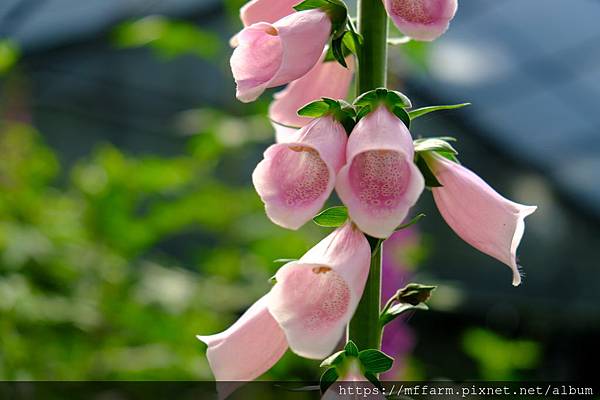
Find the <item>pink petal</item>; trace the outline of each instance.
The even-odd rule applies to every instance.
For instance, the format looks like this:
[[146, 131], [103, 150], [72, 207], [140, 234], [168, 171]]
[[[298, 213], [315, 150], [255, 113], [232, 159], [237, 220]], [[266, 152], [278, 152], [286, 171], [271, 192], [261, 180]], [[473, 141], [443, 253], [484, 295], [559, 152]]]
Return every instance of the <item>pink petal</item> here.
[[[280, 359], [287, 349], [287, 344], [284, 333], [267, 309], [268, 295], [265, 295], [247, 310], [240, 319], [225, 331], [214, 335], [196, 337], [208, 345], [207, 356], [210, 366], [217, 381], [250, 381], [258, 377], [268, 370]], [[227, 392], [233, 391], [238, 385], [226, 385], [221, 387]], [[220, 395], [225, 397], [229, 394], [221, 391]]]
[[302, 129], [292, 133], [289, 141], [272, 145], [264, 152], [264, 160], [258, 164], [252, 176], [254, 185], [265, 206], [268, 217], [276, 224], [291, 229], [297, 229], [313, 217], [322, 207], [334, 188], [336, 174], [344, 163], [344, 155], [347, 139], [346, 133], [342, 125], [329, 115], [315, 120]]
[[384, 106], [380, 107], [359, 121], [349, 138], [347, 149], [347, 163], [340, 171], [337, 178], [336, 191], [343, 202], [347, 207], [351, 218], [363, 232], [378, 238], [388, 238], [406, 217], [410, 208], [415, 204], [424, 188], [424, 180], [420, 172], [413, 162], [414, 150], [411, 136], [405, 125]]
[[284, 125], [303, 126], [310, 122], [310, 118], [298, 116], [297, 111], [305, 105], [320, 98], [325, 97], [336, 99], [345, 99], [348, 93], [349, 87], [352, 80], [354, 68], [354, 60], [351, 56], [346, 58], [348, 68], [344, 68], [337, 61], [319, 62], [305, 75], [289, 84], [285, 89], [275, 94], [274, 99], [269, 109], [269, 116], [272, 120]]
[[450, 227], [465, 241], [480, 251], [493, 257], [509, 266], [513, 272], [513, 285], [517, 286], [522, 282], [516, 259], [516, 251], [524, 232], [524, 218], [533, 213], [538, 207], [521, 205], [504, 198], [473, 172], [462, 166], [436, 154], [432, 154], [426, 158], [427, 163], [443, 186], [432, 189], [435, 202], [441, 214]]
[[327, 14], [318, 9], [292, 13], [272, 24], [264, 22], [256, 23], [245, 28], [234, 38], [237, 44], [230, 61], [232, 72], [237, 85], [236, 95], [239, 100], [245, 102], [253, 101], [267, 88], [283, 85], [301, 77], [309, 71], [317, 62], [329, 37], [331, 30], [331, 22]]
[[284, 331], [291, 349], [300, 356], [316, 359], [322, 359], [332, 353], [345, 331], [347, 324], [354, 313], [363, 291], [368, 274], [370, 258], [370, 247], [364, 235], [349, 222], [335, 231], [310, 250], [298, 261], [289, 263], [279, 269], [275, 277], [277, 282], [270, 292], [269, 309]]
[[402, 33], [417, 40], [426, 41], [431, 41], [442, 35], [448, 28], [450, 20], [454, 17], [457, 9], [457, 0], [384, 0], [384, 4], [388, 14], [394, 23]]
[[251, 0], [240, 8], [240, 17], [244, 26], [248, 26], [258, 22], [264, 22], [273, 23], [282, 18], [295, 12], [293, 8], [294, 5], [298, 4], [299, 0]]

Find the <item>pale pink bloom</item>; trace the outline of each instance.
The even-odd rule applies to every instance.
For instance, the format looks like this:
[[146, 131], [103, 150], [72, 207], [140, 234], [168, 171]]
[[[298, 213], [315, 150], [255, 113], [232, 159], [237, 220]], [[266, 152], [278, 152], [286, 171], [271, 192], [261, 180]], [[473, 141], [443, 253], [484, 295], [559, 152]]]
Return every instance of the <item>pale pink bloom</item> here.
[[269, 116], [271, 120], [280, 124], [301, 127], [309, 123], [311, 119], [306, 117], [298, 116], [297, 111], [305, 105], [313, 101], [326, 97], [334, 99], [345, 99], [348, 93], [354, 70], [354, 61], [352, 55], [346, 58], [347, 68], [343, 67], [337, 61], [319, 62], [305, 75], [289, 84], [285, 89], [275, 94], [274, 99], [269, 108]]
[[328, 15], [320, 9], [314, 9], [292, 13], [274, 23], [259, 22], [244, 28], [236, 37], [237, 44], [230, 61], [232, 72], [237, 85], [236, 95], [239, 100], [245, 102], [253, 101], [267, 88], [283, 85], [299, 78], [308, 72], [317, 63], [330, 36], [332, 24]]
[[517, 286], [522, 282], [516, 259], [516, 251], [524, 232], [524, 218], [533, 213], [538, 207], [518, 204], [503, 197], [478, 176], [466, 168], [439, 155], [433, 153], [425, 156], [426, 162], [442, 186], [432, 188], [434, 199], [441, 214], [450, 227], [465, 241], [480, 251], [493, 257], [509, 266], [513, 272], [513, 285]]
[[328, 388], [321, 398], [321, 400], [340, 400], [344, 399], [349, 400], [358, 399], [365, 400], [385, 400], [386, 398], [379, 389], [365, 378], [361, 370], [358, 360], [354, 359], [347, 366], [347, 371], [334, 383]]
[[313, 217], [323, 206], [335, 186], [335, 176], [344, 163], [347, 135], [343, 125], [330, 115], [315, 119], [308, 125], [301, 129], [290, 133], [290, 137], [285, 142], [272, 145], [264, 152], [264, 158], [257, 166], [252, 175], [254, 185], [265, 206], [267, 216], [276, 224], [291, 229], [297, 229]]
[[457, 7], [457, 0], [384, 0], [384, 4], [388, 14], [394, 23], [402, 33], [414, 39], [422, 41], [431, 41], [442, 35], [448, 28], [450, 22], [456, 13]]
[[230, 383], [234, 381], [250, 381], [260, 376], [274, 365], [282, 356], [288, 348], [284, 333], [267, 309], [268, 295], [265, 295], [253, 305], [228, 329], [218, 334], [207, 336], [197, 336], [197, 338], [207, 344], [208, 348], [207, 353], [209, 364], [217, 381], [226, 381], [218, 387], [221, 397], [225, 397], [240, 385]]
[[273, 127], [275, 131], [275, 139], [276, 143], [283, 143], [291, 141], [295, 139], [295, 133], [299, 131], [299, 128], [295, 128], [290, 126], [286, 126], [276, 123], [272, 123]]
[[295, 12], [293, 7], [301, 1], [298, 0], [251, 0], [240, 8], [240, 18], [245, 27], [258, 22], [264, 22], [273, 23], [286, 16]]
[[346, 223], [320, 242], [297, 261], [291, 262], [279, 269], [275, 276], [276, 282], [270, 293], [269, 310], [284, 331], [291, 350], [303, 357], [315, 359], [322, 359], [331, 354], [342, 337], [361, 297], [368, 274], [371, 254], [367, 238], [351, 223]]
[[346, 164], [340, 171], [337, 178], [336, 191], [347, 208], [351, 218], [363, 232], [378, 238], [388, 238], [406, 217], [410, 208], [415, 204], [424, 188], [424, 178], [413, 162], [414, 152], [413, 142], [409, 131], [402, 121], [389, 111], [385, 106], [381, 105], [377, 109], [361, 119], [353, 130], [348, 140], [346, 155]]

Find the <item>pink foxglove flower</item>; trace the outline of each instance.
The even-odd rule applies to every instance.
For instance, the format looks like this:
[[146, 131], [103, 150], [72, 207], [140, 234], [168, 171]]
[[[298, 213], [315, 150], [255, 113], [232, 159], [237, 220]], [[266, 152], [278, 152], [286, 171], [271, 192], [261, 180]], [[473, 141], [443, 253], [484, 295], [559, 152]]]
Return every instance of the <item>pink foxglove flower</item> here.
[[297, 261], [291, 262], [279, 269], [275, 276], [276, 282], [270, 293], [269, 310], [284, 331], [291, 350], [303, 357], [321, 359], [331, 354], [342, 337], [361, 297], [368, 274], [371, 254], [367, 239], [352, 223], [348, 222], [325, 238]]
[[493, 257], [509, 266], [513, 272], [513, 285], [517, 286], [522, 282], [516, 259], [516, 251], [524, 232], [524, 218], [533, 213], [538, 207], [518, 204], [503, 197], [499, 194], [484, 181], [470, 170], [435, 153], [428, 153], [425, 157], [426, 162], [442, 186], [432, 188], [435, 203], [444, 219], [459, 237], [480, 251]]
[[268, 295], [261, 298], [244, 313], [239, 320], [226, 330], [218, 334], [207, 336], [197, 336], [197, 338], [207, 344], [208, 348], [207, 353], [209, 364], [217, 381], [226, 381], [219, 388], [220, 396], [225, 397], [240, 385], [230, 383], [234, 381], [250, 381], [260, 376], [274, 365], [282, 356], [288, 347], [284, 333], [267, 309]]
[[269, 108], [269, 115], [270, 119], [277, 123], [287, 125], [302, 127], [309, 123], [311, 119], [306, 117], [298, 116], [297, 111], [305, 105], [320, 98], [325, 97], [336, 99], [342, 99], [346, 98], [352, 80], [354, 68], [354, 61], [352, 56], [346, 58], [347, 68], [343, 67], [337, 61], [319, 62], [304, 76], [292, 82], [283, 90], [275, 94], [274, 99]]
[[385, 105], [379, 105], [377, 109], [361, 119], [353, 130], [348, 140], [346, 155], [346, 164], [340, 171], [337, 178], [336, 191], [347, 208], [351, 218], [363, 232], [378, 238], [388, 238], [406, 217], [410, 208], [415, 204], [424, 188], [424, 178], [413, 162], [414, 152], [413, 142], [410, 133], [402, 121], [389, 111]]
[[457, 7], [457, 0], [384, 0], [384, 4], [388, 14], [394, 23], [402, 33], [414, 39], [422, 41], [431, 41], [442, 35], [448, 28], [450, 22], [456, 13]]
[[237, 85], [236, 95], [239, 100], [245, 102], [253, 101], [267, 88], [283, 85], [299, 78], [305, 74], [317, 63], [330, 36], [332, 25], [330, 18], [325, 12], [319, 9], [313, 9], [305, 11], [295, 12], [274, 23], [260, 22], [244, 28], [236, 37], [237, 44], [230, 61], [232, 72]]
[[273, 23], [295, 12], [293, 7], [300, 2], [297, 0], [251, 0], [240, 8], [240, 18], [245, 27], [260, 22]]
[[253, 183], [265, 206], [267, 215], [275, 224], [291, 229], [297, 229], [313, 217], [323, 206], [335, 186], [335, 176], [344, 163], [347, 135], [343, 125], [332, 116], [328, 115], [314, 120], [302, 129], [290, 133], [290, 137], [285, 142], [272, 145], [264, 152], [264, 160], [259, 163], [252, 175]]

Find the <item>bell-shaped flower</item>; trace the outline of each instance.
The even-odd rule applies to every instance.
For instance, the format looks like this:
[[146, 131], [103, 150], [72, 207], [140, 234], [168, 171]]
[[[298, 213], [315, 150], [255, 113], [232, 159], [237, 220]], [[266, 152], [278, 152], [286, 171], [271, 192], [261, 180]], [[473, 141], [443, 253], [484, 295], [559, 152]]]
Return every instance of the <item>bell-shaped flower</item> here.
[[337, 177], [336, 190], [340, 198], [348, 209], [350, 217], [363, 232], [378, 238], [388, 238], [406, 217], [410, 208], [415, 204], [424, 188], [424, 178], [413, 162], [414, 152], [413, 142], [409, 131], [402, 121], [392, 113], [382, 104], [360, 120], [353, 130], [348, 140], [346, 155], [346, 164], [340, 171]]
[[516, 259], [516, 251], [524, 232], [524, 218], [533, 213], [538, 207], [518, 204], [503, 197], [478, 176], [468, 169], [433, 152], [429, 152], [424, 155], [426, 163], [442, 186], [432, 188], [434, 200], [443, 218], [459, 237], [480, 251], [493, 257], [509, 266], [513, 272], [513, 285], [517, 286], [522, 282]]
[[275, 276], [276, 282], [270, 293], [269, 310], [284, 331], [291, 350], [301, 356], [316, 359], [322, 359], [331, 354], [342, 337], [362, 295], [369, 270], [371, 252], [367, 239], [351, 222], [347, 222], [320, 242], [297, 261], [291, 262], [279, 269]]
[[442, 35], [448, 28], [450, 22], [456, 13], [457, 7], [457, 0], [384, 0], [384, 4], [387, 12], [393, 22], [402, 33], [416, 40], [425, 41], [431, 41]]
[[297, 229], [313, 217], [323, 206], [335, 186], [335, 176], [344, 163], [347, 135], [343, 125], [330, 114], [316, 119], [302, 129], [291, 132], [284, 142], [272, 145], [264, 152], [264, 158], [257, 166], [252, 175], [254, 185], [265, 206], [267, 216], [276, 224], [291, 229]]
[[233, 381], [250, 381], [260, 376], [274, 365], [282, 356], [288, 348], [284, 333], [267, 309], [269, 295], [267, 294], [250, 307], [233, 325], [223, 332], [213, 335], [196, 337], [208, 346], [207, 357], [212, 371], [217, 381], [225, 381], [218, 386], [220, 397], [225, 397], [240, 385]]
[[293, 7], [300, 2], [297, 0], [251, 0], [240, 8], [240, 18], [245, 27], [260, 22], [273, 23], [295, 12]]
[[247, 102], [255, 100], [267, 88], [283, 85], [295, 80], [307, 73], [318, 61], [329, 38], [332, 28], [332, 23], [327, 13], [319, 9], [313, 9], [293, 13], [273, 23], [259, 22], [244, 28], [236, 37], [237, 46], [234, 51], [230, 61], [231, 68], [237, 87], [236, 96], [240, 101]]
[[325, 97], [335, 99], [343, 99], [347, 97], [354, 70], [354, 60], [352, 56], [346, 58], [347, 69], [336, 61], [322, 61], [316, 64], [307, 74], [292, 82], [283, 90], [274, 95], [274, 100], [271, 104], [269, 110], [269, 118], [276, 123], [291, 126], [301, 127], [307, 125], [312, 119], [300, 116], [296, 112], [305, 105], [315, 100]]

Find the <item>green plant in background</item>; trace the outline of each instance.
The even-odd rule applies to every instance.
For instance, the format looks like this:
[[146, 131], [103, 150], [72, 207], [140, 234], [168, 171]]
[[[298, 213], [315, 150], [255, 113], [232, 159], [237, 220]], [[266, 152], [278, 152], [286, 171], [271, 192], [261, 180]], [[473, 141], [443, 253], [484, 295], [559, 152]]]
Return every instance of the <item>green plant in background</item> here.
[[[193, 335], [200, 330], [219, 330], [234, 320], [241, 309], [269, 285], [268, 280], [277, 266], [272, 261], [283, 253], [295, 258], [308, 246], [317, 231], [283, 232], [260, 218], [262, 208], [251, 189], [224, 184], [217, 176], [221, 158], [239, 155], [241, 144], [256, 139], [251, 132], [235, 144], [219, 135], [223, 127], [237, 121], [207, 109], [211, 122], [207, 128], [189, 140], [189, 153], [178, 157], [129, 156], [109, 145], [100, 146], [90, 158], [81, 160], [68, 170], [62, 170], [56, 155], [41, 140], [39, 134], [28, 125], [4, 122], [0, 130], [0, 191], [0, 315], [0, 376], [4, 379], [185, 379], [210, 378], [208, 367], [200, 352], [190, 352], [189, 347], [197, 345]], [[282, 376], [289, 367], [303, 369], [303, 360], [291, 357], [272, 377]], [[236, 198], [227, 207], [223, 207], [223, 198]], [[179, 243], [183, 237], [187, 245], [182, 248]]]
[[11, 40], [7, 39], [0, 38], [0, 76], [8, 72], [17, 62], [20, 56], [20, 51], [16, 43]]
[[465, 353], [477, 362], [482, 379], [495, 381], [520, 379], [520, 372], [535, 368], [539, 363], [541, 355], [540, 347], [536, 342], [528, 340], [510, 340], [502, 337], [490, 331], [480, 328], [475, 328], [466, 331], [463, 336], [462, 344]]

